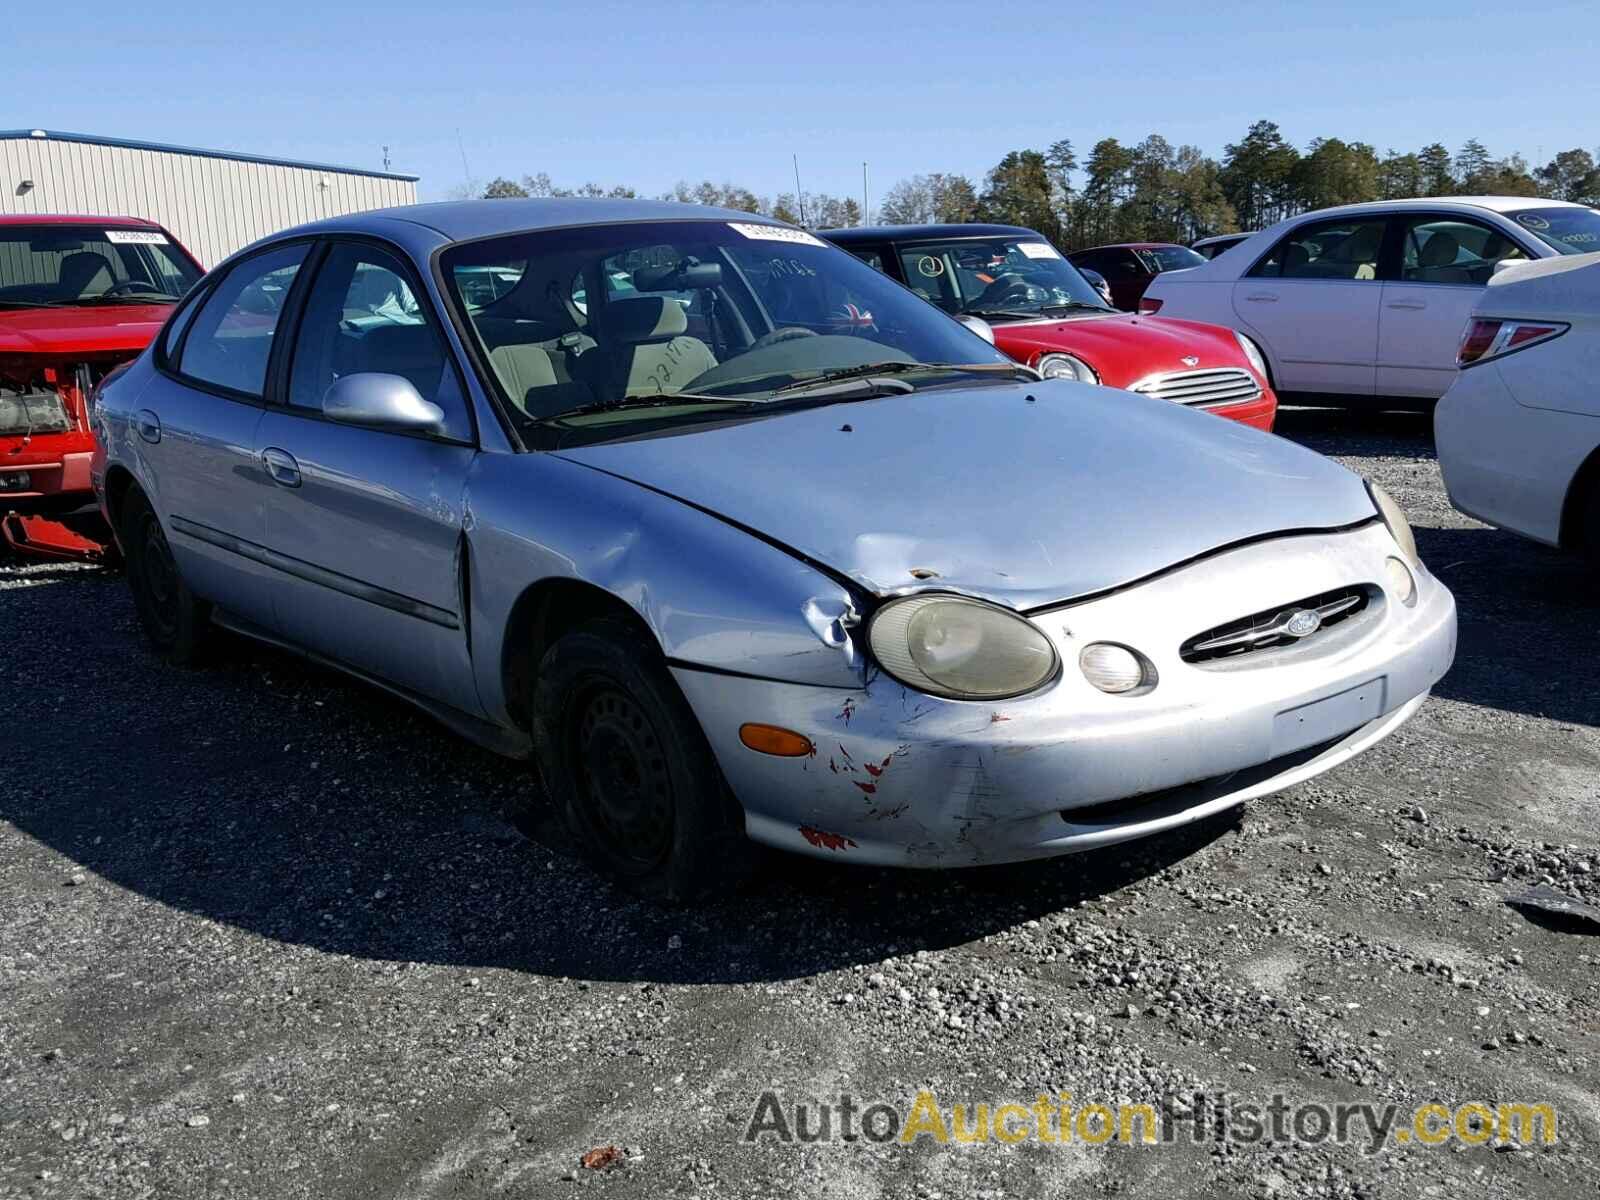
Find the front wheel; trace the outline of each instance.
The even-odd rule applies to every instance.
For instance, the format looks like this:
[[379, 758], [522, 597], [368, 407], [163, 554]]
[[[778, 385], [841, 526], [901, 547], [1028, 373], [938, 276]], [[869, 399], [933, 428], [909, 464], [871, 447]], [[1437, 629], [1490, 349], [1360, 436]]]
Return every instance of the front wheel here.
[[195, 597], [181, 576], [159, 520], [145, 496], [136, 489], [129, 494], [119, 521], [119, 532], [126, 559], [127, 576], [142, 629], [155, 652], [173, 665], [193, 665], [202, 655], [209, 626], [209, 605]]
[[585, 855], [632, 890], [653, 899], [676, 903], [736, 884], [748, 871], [755, 849], [744, 837], [738, 805], [729, 791], [691, 708], [670, 676], [655, 645], [623, 622], [600, 620], [583, 625], [555, 641], [540, 662], [532, 697], [534, 739], [544, 783]]

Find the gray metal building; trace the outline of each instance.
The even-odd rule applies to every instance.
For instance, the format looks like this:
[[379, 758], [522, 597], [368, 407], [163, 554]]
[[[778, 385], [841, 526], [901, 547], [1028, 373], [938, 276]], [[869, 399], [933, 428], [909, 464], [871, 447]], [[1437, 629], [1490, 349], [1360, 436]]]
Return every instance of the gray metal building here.
[[207, 267], [261, 236], [307, 221], [369, 209], [416, 202], [416, 176], [38, 129], [0, 131], [0, 213], [49, 213], [144, 217], [163, 224]]

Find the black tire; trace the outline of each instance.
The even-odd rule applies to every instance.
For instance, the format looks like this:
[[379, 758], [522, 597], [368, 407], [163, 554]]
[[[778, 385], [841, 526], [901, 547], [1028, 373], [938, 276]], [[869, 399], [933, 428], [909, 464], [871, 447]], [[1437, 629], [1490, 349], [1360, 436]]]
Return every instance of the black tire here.
[[157, 654], [172, 665], [191, 665], [200, 661], [206, 648], [210, 607], [193, 594], [179, 572], [160, 522], [146, 497], [135, 488], [125, 498], [119, 520], [119, 536], [125, 552], [127, 577], [143, 632]]
[[545, 786], [583, 853], [630, 890], [659, 902], [675, 903], [733, 888], [747, 876], [756, 852], [743, 833], [741, 810], [729, 791], [694, 713], [671, 677], [654, 643], [622, 621], [597, 619], [562, 636], [545, 652], [535, 679], [531, 706], [535, 747]]

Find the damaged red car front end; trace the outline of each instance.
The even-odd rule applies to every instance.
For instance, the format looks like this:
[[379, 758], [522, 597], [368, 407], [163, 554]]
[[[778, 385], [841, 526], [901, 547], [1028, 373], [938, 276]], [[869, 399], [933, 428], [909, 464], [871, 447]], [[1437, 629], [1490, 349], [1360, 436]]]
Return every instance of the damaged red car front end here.
[[158, 225], [128, 218], [0, 216], [0, 539], [0, 549], [35, 556], [97, 560], [112, 543], [95, 506], [89, 471], [94, 445], [89, 406], [93, 388], [120, 365], [134, 359], [159, 331], [172, 307], [203, 273], [198, 263]]

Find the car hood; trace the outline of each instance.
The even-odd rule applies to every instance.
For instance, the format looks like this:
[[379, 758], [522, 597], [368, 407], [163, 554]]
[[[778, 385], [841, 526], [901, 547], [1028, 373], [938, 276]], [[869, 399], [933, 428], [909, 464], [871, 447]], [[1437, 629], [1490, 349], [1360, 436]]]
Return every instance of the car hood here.
[[116, 304], [104, 306], [0, 310], [0, 353], [33, 353], [65, 354], [110, 351], [141, 350], [153, 339], [171, 310], [171, 304]]
[[1283, 439], [1155, 399], [1061, 380], [1035, 384], [940, 388], [558, 451], [559, 455], [670, 495], [776, 541], [881, 595], [923, 588], [950, 588], [1024, 610], [1116, 587], [1230, 544], [1280, 532], [1341, 527], [1375, 517], [1362, 480], [1333, 461]]
[[1226, 366], [1249, 369], [1248, 363], [1230, 330], [1198, 322], [1132, 314], [1119, 314], [1040, 322], [994, 323], [997, 348], [1025, 363], [1038, 354], [1063, 349], [1090, 363], [1106, 386], [1127, 387], [1153, 374]]

